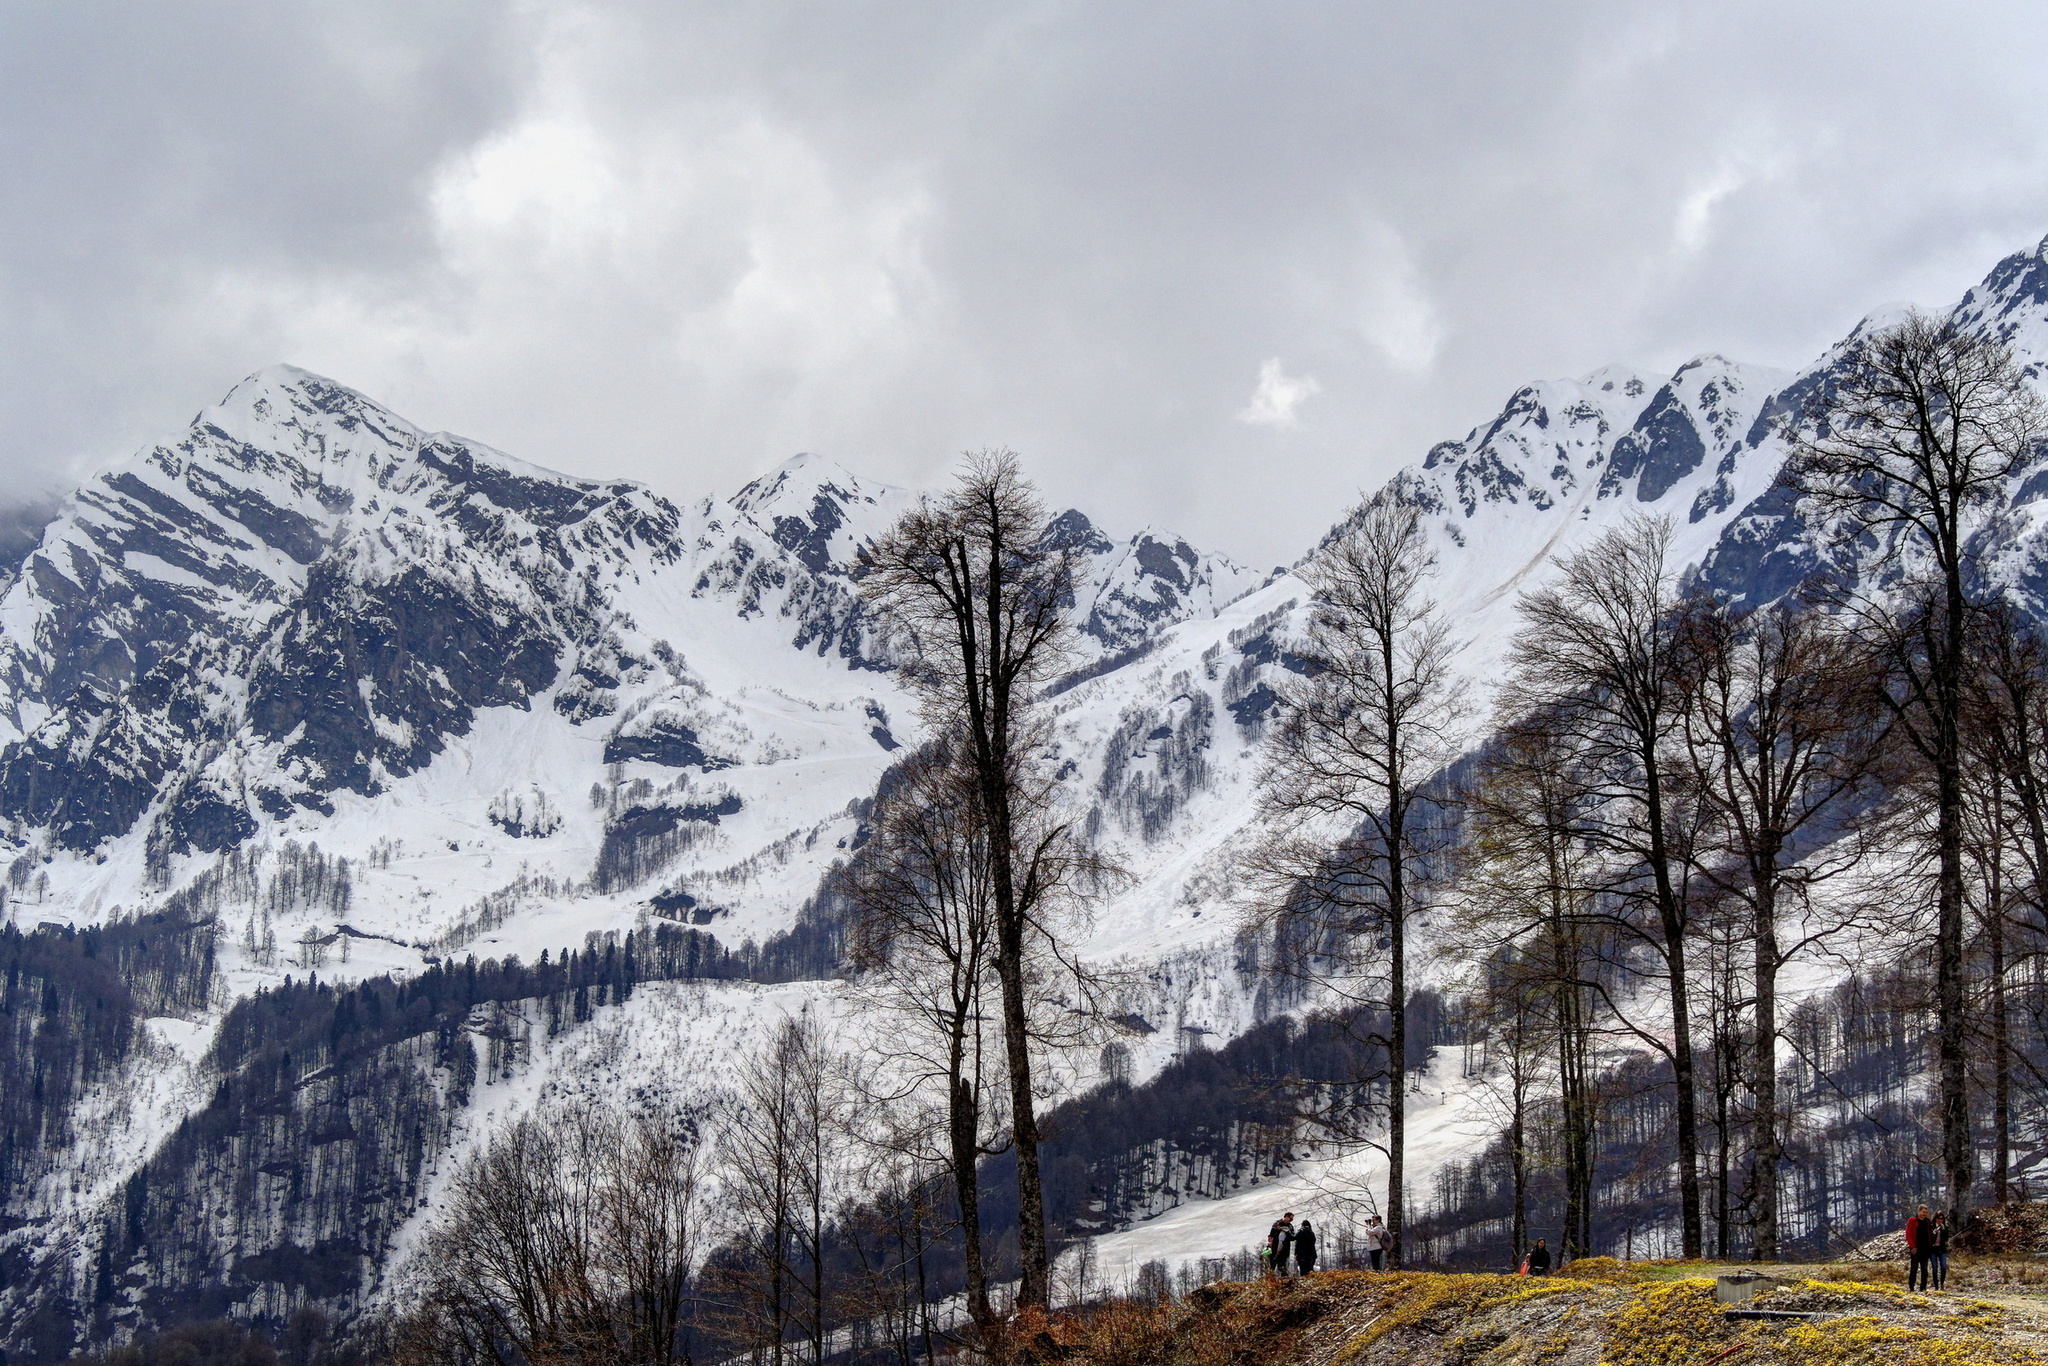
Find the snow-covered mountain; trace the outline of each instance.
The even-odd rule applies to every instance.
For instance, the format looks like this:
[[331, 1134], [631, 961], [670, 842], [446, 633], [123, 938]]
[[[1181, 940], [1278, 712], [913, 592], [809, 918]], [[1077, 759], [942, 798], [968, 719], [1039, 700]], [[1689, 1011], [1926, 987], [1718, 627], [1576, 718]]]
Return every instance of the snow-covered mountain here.
[[[799, 930], [916, 720], [850, 582], [854, 557], [914, 496], [802, 454], [727, 497], [678, 504], [635, 482], [570, 479], [405, 420], [334, 381], [280, 366], [247, 379], [182, 433], [101, 474], [73, 495], [0, 584], [0, 854], [12, 922], [84, 928], [142, 914], [209, 926], [207, 999], [138, 998], [138, 1042], [77, 1076], [68, 1125], [6, 1169], [0, 1335], [17, 1344], [37, 1314], [131, 1325], [154, 1311], [140, 1286], [211, 1271], [231, 1308], [364, 1304], [462, 1146], [538, 1096], [593, 1090], [714, 1097], [732, 1056], [788, 1000], [841, 1016], [839, 984], [655, 983], [559, 1030], [532, 1005], [478, 1000], [462, 1028], [489, 1047], [476, 1086], [455, 1083], [445, 1039], [377, 1063], [443, 1099], [405, 1152], [371, 1154], [353, 1123], [310, 1118], [352, 1105], [331, 1066], [282, 1081], [278, 1108], [339, 1156], [305, 1164], [192, 1136], [225, 1095], [220, 1032], [238, 1003], [293, 978], [423, 980], [438, 964], [652, 944], [651, 929], [697, 927], [732, 950]], [[1147, 1078], [1195, 1040], [1233, 1037], [1285, 1005], [1238, 970], [1235, 915], [1255, 810], [1259, 749], [1308, 595], [1295, 575], [1258, 576], [1157, 529], [1117, 538], [1068, 510], [1046, 532], [1085, 555], [1072, 606], [1084, 654], [1052, 698], [1063, 796], [1078, 823], [1129, 875], [1082, 932], [1086, 955], [1127, 968], [1119, 1067]], [[1679, 558], [1718, 589], [1756, 600], [1784, 592], [1836, 550], [1774, 486], [1787, 427], [1837, 356], [1790, 376], [1705, 355], [1661, 379], [1618, 368], [1520, 388], [1495, 416], [1399, 473], [1380, 493], [1423, 508], [1439, 563], [1438, 595], [1465, 641], [1459, 665], [1483, 688], [1512, 634], [1516, 600], [1563, 556], [1635, 512], [1669, 514]], [[1958, 313], [2038, 358], [2048, 350], [2048, 244], [2000, 263]], [[2035, 510], [2048, 481], [2027, 475], [1983, 531], [1996, 572], [2031, 589], [2048, 582]], [[126, 1234], [144, 1167], [211, 1212], [175, 1255]], [[320, 1285], [279, 1249], [331, 1248]], [[1087, 1086], [1102, 1069], [1087, 1057], [1061, 1062], [1066, 1086]], [[248, 1194], [289, 1168], [296, 1200]], [[149, 1165], [175, 1141], [197, 1155], [176, 1169]]]
[[[0, 607], [0, 850], [14, 923], [85, 927], [136, 915], [205, 916], [220, 974], [212, 1008], [147, 1026], [183, 1050], [134, 1048], [119, 1072], [78, 1078], [95, 1141], [55, 1139], [10, 1169], [11, 1243], [48, 1293], [64, 1264], [104, 1254], [96, 1212], [207, 1099], [203, 1085], [156, 1085], [168, 1065], [205, 1072], [210, 1038], [237, 1001], [315, 970], [328, 984], [418, 974], [454, 953], [534, 962], [544, 954], [664, 923], [703, 926], [732, 948], [784, 934], [858, 836], [860, 811], [916, 725], [848, 580], [856, 549], [901, 513], [911, 496], [803, 454], [725, 499], [680, 506], [636, 484], [567, 479], [448, 434], [427, 433], [333, 381], [281, 366], [248, 379], [179, 435], [102, 474], [71, 497], [19, 565]], [[1226, 560], [1150, 531], [1116, 541], [1070, 510], [1047, 529], [1081, 553], [1074, 608], [1084, 671], [1140, 649], [1164, 629], [1216, 611], [1254, 581]], [[335, 1209], [278, 1225], [225, 1202], [226, 1233], [186, 1258], [242, 1257], [280, 1238], [298, 1247], [335, 1241]], [[356, 1256], [373, 1274], [385, 1248]]]
[[[295, 837], [360, 862], [378, 842], [399, 839], [461, 869], [437, 874], [441, 909], [371, 917], [375, 930], [429, 941], [448, 931], [449, 893], [490, 891], [520, 864], [607, 890], [639, 885], [687, 828], [705, 854], [740, 862], [795, 833], [813, 839], [848, 802], [870, 793], [907, 717], [846, 577], [857, 547], [900, 513], [910, 497], [803, 454], [724, 500], [680, 507], [636, 484], [566, 479], [448, 434], [428, 434], [334, 382], [281, 366], [248, 379], [174, 442], [153, 447], [82, 488], [44, 533], [0, 607], [0, 812], [17, 885], [33, 869], [41, 918], [87, 922], [181, 885], [223, 850]], [[1072, 511], [1055, 528], [1087, 552], [1077, 608], [1088, 641], [1108, 651], [1228, 601], [1250, 580], [1228, 561], [1144, 534], [1115, 544]], [[768, 894], [784, 914], [817, 884], [813, 867], [804, 886]], [[776, 929], [773, 912], [743, 933]]]

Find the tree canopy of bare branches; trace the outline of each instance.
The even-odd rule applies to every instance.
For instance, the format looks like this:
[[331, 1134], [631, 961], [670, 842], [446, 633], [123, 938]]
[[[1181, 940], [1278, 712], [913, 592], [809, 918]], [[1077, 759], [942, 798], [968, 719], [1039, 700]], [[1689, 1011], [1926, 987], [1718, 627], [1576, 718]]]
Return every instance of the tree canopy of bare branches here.
[[[1602, 881], [1581, 828], [1594, 801], [1593, 787], [1567, 732], [1540, 712], [1521, 717], [1494, 739], [1482, 756], [1477, 782], [1462, 796], [1467, 818], [1459, 877], [1464, 915], [1482, 943], [1493, 943], [1499, 964], [1490, 981], [1496, 999], [1534, 1011], [1554, 1057], [1561, 1123], [1564, 1209], [1561, 1249], [1568, 1258], [1592, 1255], [1596, 1149], [1596, 1086], [1593, 1061], [1599, 946], [1606, 929], [1594, 906]], [[1516, 1014], [1511, 1066], [1524, 1068], [1530, 1020]], [[1512, 1250], [1518, 1259], [1526, 1246], [1518, 1241]]]
[[1885, 692], [1902, 732], [1929, 768], [1935, 804], [1937, 1021], [1944, 1166], [1952, 1217], [1960, 1222], [1970, 1207], [1974, 1177], [1965, 1040], [1964, 772], [1965, 674], [1972, 602], [1969, 541], [1976, 516], [1995, 504], [2009, 478], [2031, 454], [2044, 426], [2043, 404], [2007, 347], [1943, 319], [1916, 314], [1856, 341], [1812, 402], [1796, 435], [1781, 479], [1852, 538], [1874, 536], [1904, 552], [1893, 568], [1900, 581], [1865, 585], [1856, 605], [1888, 642], [1892, 682]]
[[831, 1199], [842, 1171], [837, 1158], [846, 1100], [817, 1020], [807, 1013], [780, 1017], [763, 1046], [744, 1061], [735, 1104], [724, 1116], [718, 1136], [722, 1206], [735, 1228], [726, 1261], [706, 1274], [724, 1335], [782, 1366], [797, 1343], [812, 1366], [822, 1366], [830, 1310], [826, 1288], [826, 1240], [832, 1216]]
[[970, 456], [955, 488], [943, 497], [923, 499], [859, 556], [860, 592], [900, 631], [911, 652], [902, 675], [919, 697], [928, 729], [957, 745], [988, 851], [987, 864], [1019, 1191], [1020, 1305], [1045, 1307], [1050, 1284], [1033, 1074], [1029, 971], [1033, 938], [1057, 940], [1047, 917], [1073, 883], [1078, 857], [1070, 830], [1056, 818], [1038, 747], [1041, 690], [1067, 656], [1072, 569], [1068, 552], [1047, 544], [1045, 511], [1012, 452], [996, 451]]
[[398, 1326], [399, 1359], [422, 1366], [552, 1366], [556, 1363], [604, 1363], [608, 1366], [664, 1366], [685, 1360], [683, 1337], [699, 1231], [696, 1153], [677, 1124], [597, 1109], [559, 1115], [527, 1115], [513, 1123], [460, 1168], [413, 1262], [414, 1306]]
[[1784, 1155], [1777, 1080], [1779, 1033], [1777, 981], [1786, 962], [1845, 926], [1831, 914], [1820, 924], [1802, 921], [1801, 937], [1785, 943], [1787, 912], [1811, 908], [1814, 888], [1861, 865], [1873, 851], [1874, 829], [1868, 815], [1887, 787], [1883, 725], [1875, 707], [1864, 645], [1838, 622], [1789, 602], [1749, 613], [1698, 599], [1685, 609], [1678, 641], [1684, 676], [1681, 725], [1687, 786], [1705, 814], [1692, 856], [1707, 893], [1742, 908], [1738, 936], [1750, 940], [1753, 1029], [1748, 1081], [1754, 1098], [1752, 1184], [1754, 1256], [1767, 1261], [1779, 1257], [1779, 1171]]
[[[968, 1312], [984, 1334], [995, 1327], [980, 1225], [979, 1158], [999, 1150], [997, 1127], [1006, 1115], [999, 1094], [990, 1094], [984, 1060], [989, 1045], [988, 1010], [998, 994], [990, 840], [970, 774], [959, 759], [953, 737], [942, 737], [906, 759], [877, 802], [869, 844], [841, 878], [851, 905], [850, 950], [870, 1008], [892, 1021], [874, 1050], [902, 1083], [906, 1094], [889, 1097], [910, 1111], [899, 1131], [913, 1148], [926, 1128], [942, 1129], [941, 1160], [956, 1194], [963, 1242]], [[920, 1114], [929, 1090], [940, 1090], [943, 1121], [924, 1125]]]
[[1503, 720], [1539, 715], [1568, 738], [1595, 796], [1577, 831], [1606, 855], [1609, 894], [1646, 910], [1653, 919], [1642, 939], [1658, 956], [1669, 1009], [1669, 1044], [1647, 1030], [1637, 1036], [1668, 1056], [1674, 1073], [1683, 1255], [1703, 1254], [1695, 1068], [1687, 963], [1689, 908], [1682, 887], [1689, 823], [1673, 785], [1671, 748], [1680, 721], [1681, 664], [1676, 633], [1676, 600], [1668, 518], [1633, 517], [1561, 562], [1556, 580], [1522, 596], [1522, 625], [1509, 654], [1508, 681], [1498, 702]]
[[1433, 567], [1417, 508], [1389, 500], [1369, 502], [1301, 572], [1315, 593], [1306, 635], [1296, 649], [1306, 672], [1288, 687], [1262, 765], [1260, 803], [1271, 834], [1252, 856], [1252, 868], [1268, 894], [1254, 916], [1280, 945], [1297, 944], [1330, 965], [1326, 977], [1355, 992], [1360, 982], [1382, 982], [1388, 1032], [1386, 1225], [1393, 1240], [1392, 1265], [1400, 1266], [1404, 1174], [1408, 924], [1420, 905], [1425, 860], [1443, 841], [1428, 784], [1456, 752], [1463, 693], [1450, 667], [1452, 644], [1447, 625], [1425, 589]]

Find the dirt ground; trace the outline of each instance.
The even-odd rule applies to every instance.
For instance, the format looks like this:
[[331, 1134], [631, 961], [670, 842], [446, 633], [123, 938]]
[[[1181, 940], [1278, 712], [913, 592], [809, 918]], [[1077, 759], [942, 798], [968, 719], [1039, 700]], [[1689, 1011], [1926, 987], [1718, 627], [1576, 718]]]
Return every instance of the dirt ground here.
[[[1178, 1305], [1112, 1307], [1054, 1323], [1037, 1340], [1039, 1358], [1104, 1366], [1515, 1366], [1536, 1362], [1571, 1366], [1762, 1366], [1767, 1363], [1965, 1366], [1969, 1363], [2048, 1363], [2048, 1262], [2024, 1257], [1958, 1258], [1944, 1294], [1909, 1294], [1900, 1264], [1864, 1262], [1818, 1266], [1726, 1267], [1705, 1263], [1623, 1263], [1593, 1258], [1553, 1278], [1425, 1273], [1334, 1272], [1279, 1282], [1208, 1286]], [[1748, 1304], [1726, 1307], [1715, 1300], [1715, 1275], [1761, 1270], [1785, 1282]], [[1733, 1317], [1729, 1308], [1796, 1312], [1809, 1317], [1766, 1320]]]

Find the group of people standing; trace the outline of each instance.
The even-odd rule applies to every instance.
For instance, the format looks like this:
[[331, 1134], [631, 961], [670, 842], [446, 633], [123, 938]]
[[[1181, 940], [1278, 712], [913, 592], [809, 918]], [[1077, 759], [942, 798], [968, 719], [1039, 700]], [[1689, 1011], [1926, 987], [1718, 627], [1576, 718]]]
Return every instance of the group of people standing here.
[[[1305, 1275], [1315, 1270], [1318, 1255], [1317, 1236], [1309, 1220], [1304, 1218], [1297, 1227], [1294, 1222], [1294, 1212], [1288, 1211], [1271, 1226], [1260, 1255], [1270, 1276]], [[1392, 1236], [1379, 1217], [1373, 1216], [1364, 1231], [1363, 1240], [1371, 1271], [1382, 1271], [1392, 1243]], [[1291, 1274], [1288, 1268], [1291, 1261], [1295, 1269]]]
[[[1928, 1214], [1925, 1204], [1907, 1222], [1908, 1290], [1938, 1290], [1948, 1284], [1948, 1214]], [[1294, 1210], [1287, 1210], [1266, 1233], [1266, 1246], [1259, 1250], [1269, 1276], [1306, 1276], [1315, 1269], [1315, 1231], [1306, 1219], [1294, 1226]], [[1375, 1214], [1366, 1227], [1366, 1258], [1376, 1273], [1386, 1267], [1386, 1250], [1393, 1246], [1393, 1237]], [[1516, 1269], [1523, 1276], [1549, 1276], [1551, 1248], [1538, 1238]], [[1295, 1267], [1288, 1273], [1288, 1261]]]
[[1929, 1207], [1922, 1204], [1916, 1214], [1907, 1219], [1904, 1230], [1909, 1256], [1908, 1290], [1922, 1291], [1944, 1289], [1948, 1270], [1948, 1254], [1950, 1231], [1946, 1213], [1930, 1214]]
[[[1947, 1278], [1950, 1231], [1946, 1213], [1932, 1213], [1925, 1204], [1906, 1220], [1904, 1232], [1909, 1254], [1909, 1290], [1943, 1290]], [[1291, 1210], [1272, 1224], [1261, 1254], [1269, 1276], [1306, 1275], [1315, 1270], [1318, 1255], [1316, 1231], [1305, 1217], [1297, 1227]], [[1380, 1218], [1375, 1215], [1364, 1230], [1364, 1247], [1372, 1271], [1381, 1271], [1393, 1239]], [[1542, 1276], [1550, 1273], [1554, 1259], [1541, 1237], [1519, 1262], [1518, 1274]]]
[[1291, 1274], [1306, 1275], [1315, 1269], [1317, 1254], [1317, 1240], [1313, 1227], [1305, 1217], [1297, 1228], [1290, 1210], [1271, 1226], [1262, 1253], [1268, 1275], [1275, 1277], [1288, 1276], [1290, 1259], [1297, 1269]]

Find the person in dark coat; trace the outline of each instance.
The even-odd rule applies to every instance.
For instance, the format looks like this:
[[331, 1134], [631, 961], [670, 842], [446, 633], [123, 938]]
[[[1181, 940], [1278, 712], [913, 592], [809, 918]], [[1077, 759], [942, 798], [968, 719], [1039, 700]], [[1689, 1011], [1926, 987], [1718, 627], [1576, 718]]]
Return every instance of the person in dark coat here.
[[1294, 1256], [1299, 1275], [1309, 1275], [1315, 1268], [1317, 1253], [1316, 1236], [1309, 1220], [1304, 1219], [1293, 1239]]
[[1294, 1233], [1293, 1224], [1294, 1213], [1290, 1211], [1272, 1225], [1269, 1231], [1266, 1247], [1269, 1273], [1276, 1277], [1285, 1276]]
[[1923, 1228], [1922, 1235], [1927, 1261], [1927, 1273], [1923, 1274], [1922, 1289], [1927, 1289], [1930, 1278], [1934, 1290], [1943, 1290], [1948, 1272], [1948, 1254], [1950, 1230], [1945, 1213], [1935, 1213], [1931, 1227]]
[[1525, 1263], [1530, 1276], [1548, 1276], [1552, 1263], [1552, 1258], [1544, 1238], [1539, 1238], [1527, 1255]]

